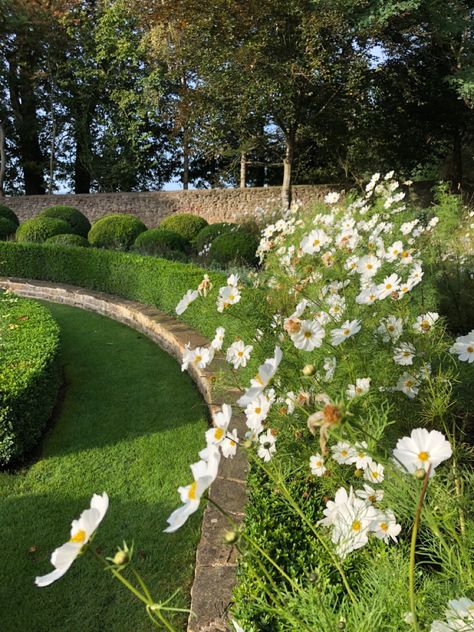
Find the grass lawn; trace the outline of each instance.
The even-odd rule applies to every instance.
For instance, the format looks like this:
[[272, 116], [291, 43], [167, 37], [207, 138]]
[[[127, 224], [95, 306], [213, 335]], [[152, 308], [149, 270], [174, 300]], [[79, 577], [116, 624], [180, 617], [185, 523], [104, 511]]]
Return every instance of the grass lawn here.
[[64, 577], [49, 587], [40, 589], [34, 585], [34, 577], [54, 570], [49, 561], [52, 550], [69, 539], [70, 522], [88, 506], [93, 493], [108, 492], [110, 499], [109, 510], [97, 533], [94, 544], [106, 556], [112, 555], [123, 540], [135, 543], [135, 563], [157, 599], [168, 597], [178, 586], [186, 586], [178, 601], [180, 605], [189, 605], [187, 591], [192, 580], [195, 550], [200, 530], [200, 515], [196, 516], [175, 535], [163, 534], [167, 516], [180, 503], [176, 488], [190, 480], [189, 464], [196, 460], [197, 450], [202, 447], [207, 414], [204, 403], [189, 376], [181, 373], [179, 365], [151, 341], [133, 330], [101, 316], [66, 306], [50, 304], [50, 309], [61, 326], [65, 388], [50, 428], [31, 464], [18, 471], [0, 473], [0, 626], [2, 632], [133, 632], [153, 630], [141, 605], [88, 554], [76, 561]]

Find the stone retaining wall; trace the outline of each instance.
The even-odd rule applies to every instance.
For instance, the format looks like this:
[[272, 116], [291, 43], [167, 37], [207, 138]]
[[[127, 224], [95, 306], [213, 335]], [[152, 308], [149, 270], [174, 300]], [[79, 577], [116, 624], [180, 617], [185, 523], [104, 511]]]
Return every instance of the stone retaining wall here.
[[[187, 212], [200, 215], [211, 223], [225, 221], [236, 222], [248, 216], [253, 217], [257, 206], [267, 211], [280, 207], [280, 187], [264, 187], [262, 188], [228, 189], [116, 193], [78, 194], [9, 197], [0, 201], [14, 210], [22, 221], [34, 217], [42, 210], [51, 206], [61, 204], [73, 206], [82, 211], [92, 222], [109, 213], [130, 213], [136, 215], [150, 228], [158, 225], [163, 218], [169, 214]], [[294, 199], [299, 199], [305, 204], [313, 200], [320, 199], [331, 189], [330, 185], [299, 185], [294, 187]]]
[[[99, 313], [134, 328], [153, 340], [181, 363], [185, 345], [190, 342], [192, 347], [210, 345], [208, 341], [183, 323], [154, 308], [117, 297], [64, 284], [56, 284], [33, 280], [0, 278], [0, 288], [10, 290], [21, 296], [66, 304]], [[191, 609], [194, 614], [189, 617], [187, 632], [224, 632], [230, 629], [227, 616], [233, 587], [236, 580], [236, 561], [237, 549], [224, 543], [224, 535], [229, 526], [229, 521], [208, 502], [204, 512], [201, 536], [196, 555], [195, 576], [191, 592]], [[209, 491], [209, 497], [222, 507], [237, 525], [242, 522], [246, 498], [245, 480], [247, 464], [244, 452], [239, 451], [233, 459], [222, 459], [217, 479]], [[202, 394], [212, 416], [220, 409], [223, 403], [234, 404], [240, 394], [235, 390], [227, 390], [215, 396], [211, 389], [213, 373], [207, 370], [198, 370], [190, 364], [189, 372]], [[245, 433], [245, 416], [233, 405], [232, 429], [236, 428], [240, 437]], [[214, 371], [227, 370], [227, 364], [222, 356], [215, 359], [213, 365]]]

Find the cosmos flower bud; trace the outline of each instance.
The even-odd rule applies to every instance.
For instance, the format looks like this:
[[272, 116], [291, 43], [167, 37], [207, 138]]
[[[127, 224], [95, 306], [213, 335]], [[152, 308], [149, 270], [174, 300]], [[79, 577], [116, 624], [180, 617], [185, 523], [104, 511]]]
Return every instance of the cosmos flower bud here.
[[312, 376], [315, 372], [315, 366], [312, 364], [307, 364], [303, 367], [302, 371], [303, 375], [308, 376]]
[[237, 531], [233, 530], [231, 531], [226, 531], [224, 535], [224, 540], [226, 544], [233, 544], [238, 541], [239, 537], [239, 535]]
[[418, 468], [414, 473], [415, 478], [419, 480], [423, 480], [424, 479], [426, 475], [426, 471], [422, 468]]
[[118, 566], [123, 566], [129, 563], [130, 559], [130, 555], [128, 550], [118, 550], [113, 559], [113, 563], [117, 565]]

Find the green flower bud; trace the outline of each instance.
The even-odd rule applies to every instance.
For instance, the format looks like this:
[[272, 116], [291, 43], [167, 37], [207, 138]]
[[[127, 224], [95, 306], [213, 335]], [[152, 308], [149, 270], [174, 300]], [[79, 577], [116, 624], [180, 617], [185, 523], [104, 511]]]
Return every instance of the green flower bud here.
[[425, 478], [426, 474], [425, 470], [422, 468], [418, 468], [414, 473], [415, 478], [419, 480], [423, 480]]
[[313, 375], [315, 372], [315, 366], [312, 364], [307, 364], [303, 367], [302, 371], [303, 375], [308, 377]]
[[237, 541], [239, 537], [238, 532], [237, 532], [233, 530], [231, 531], [226, 531], [224, 535], [224, 540], [226, 544], [233, 544]]
[[113, 559], [113, 563], [117, 565], [118, 566], [123, 566], [129, 563], [130, 559], [130, 556], [128, 551], [122, 550], [118, 550]]

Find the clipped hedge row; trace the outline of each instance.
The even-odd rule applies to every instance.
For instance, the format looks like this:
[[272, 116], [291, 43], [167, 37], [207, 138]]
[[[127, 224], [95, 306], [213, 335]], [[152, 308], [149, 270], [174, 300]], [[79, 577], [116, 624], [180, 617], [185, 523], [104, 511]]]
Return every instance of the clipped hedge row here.
[[0, 332], [2, 344], [0, 359], [0, 466], [20, 461], [38, 441], [51, 414], [56, 401], [61, 379], [59, 354], [60, 346], [60, 334], [58, 326], [46, 308], [34, 301], [22, 299], [8, 293], [1, 293], [0, 298]]
[[226, 275], [202, 269], [191, 264], [102, 249], [92, 249], [36, 244], [20, 244], [12, 242], [0, 242], [0, 276], [19, 277], [65, 283], [116, 295], [158, 308], [176, 317], [175, 308], [178, 302], [189, 289], [196, 289], [206, 272], [215, 286], [208, 296], [193, 302], [180, 318], [208, 338], [213, 339], [217, 324], [226, 327], [229, 342], [238, 336], [254, 335], [255, 329], [263, 323], [263, 317], [258, 308], [260, 303], [256, 290], [244, 292], [241, 301], [230, 309], [228, 313], [220, 314], [216, 313], [216, 302], [220, 286], [226, 285]]

